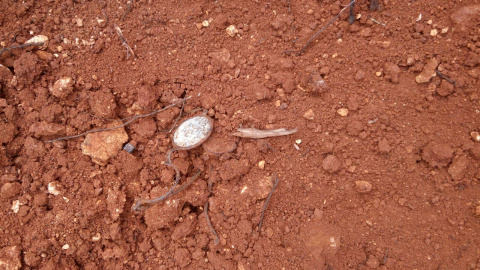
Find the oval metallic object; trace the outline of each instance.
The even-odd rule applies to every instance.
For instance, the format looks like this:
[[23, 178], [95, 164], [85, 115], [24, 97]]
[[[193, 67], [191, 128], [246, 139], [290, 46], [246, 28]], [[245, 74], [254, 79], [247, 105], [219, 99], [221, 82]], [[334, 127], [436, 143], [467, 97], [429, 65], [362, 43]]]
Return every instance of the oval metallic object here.
[[209, 117], [204, 115], [200, 115], [187, 119], [180, 124], [176, 130], [173, 135], [173, 143], [176, 148], [184, 150], [194, 148], [198, 146], [204, 142], [210, 135], [213, 129], [213, 120]]

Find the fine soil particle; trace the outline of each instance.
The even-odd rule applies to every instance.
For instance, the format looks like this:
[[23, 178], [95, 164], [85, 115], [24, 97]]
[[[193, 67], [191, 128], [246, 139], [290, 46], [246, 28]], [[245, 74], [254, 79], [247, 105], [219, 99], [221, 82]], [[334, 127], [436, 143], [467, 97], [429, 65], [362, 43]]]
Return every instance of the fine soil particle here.
[[[476, 0], [450, 1], [357, 1], [353, 10], [355, 20], [349, 24], [348, 8], [303, 50], [304, 45], [351, 1], [330, 1], [228, 1], [0, 1], [0, 217], [0, 268], [10, 269], [480, 269], [480, 139], [480, 37], [480, 6]], [[165, 158], [172, 145], [172, 127], [189, 117], [206, 114], [213, 119], [214, 128], [210, 139], [195, 149], [172, 152], [170, 161], [181, 173], [175, 195], [145, 210], [131, 210], [137, 199], [152, 199], [164, 195], [173, 185], [176, 173]], [[242, 138], [231, 135], [239, 128], [298, 130], [295, 134], [261, 139]], [[46, 142], [60, 137], [76, 135], [93, 129], [117, 126], [137, 116], [160, 110], [176, 101], [178, 105], [136, 120], [122, 128], [62, 141]], [[15, 49], [35, 36], [48, 40], [45, 44]], [[121, 149], [127, 141], [135, 148], [130, 152]], [[134, 51], [127, 56], [127, 45]], [[261, 230], [259, 223], [265, 206]]]

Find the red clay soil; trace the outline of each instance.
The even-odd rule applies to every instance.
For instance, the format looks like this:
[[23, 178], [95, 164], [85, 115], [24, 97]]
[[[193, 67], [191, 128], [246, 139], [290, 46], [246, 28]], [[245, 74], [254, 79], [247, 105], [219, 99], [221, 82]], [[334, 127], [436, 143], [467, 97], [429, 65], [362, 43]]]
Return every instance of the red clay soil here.
[[[0, 54], [0, 269], [437, 269], [480, 269], [480, 141], [480, 55], [480, 6], [476, 0], [379, 0], [379, 9], [371, 11], [366, 0], [356, 2], [354, 24], [348, 24], [348, 9], [300, 54], [296, 53], [350, 1], [169, 1], [3, 0], [0, 4], [0, 49], [23, 44], [35, 35], [47, 36], [48, 44], [5, 50]], [[177, 195], [147, 209], [132, 211], [136, 199], [160, 196], [173, 186], [175, 171], [165, 164], [167, 151], [172, 147], [170, 127], [178, 120], [206, 112], [214, 121], [214, 130], [208, 142], [197, 148], [172, 154], [172, 163], [180, 169], [182, 186], [200, 170], [199, 177]], [[141, 118], [118, 130], [111, 142], [95, 133], [64, 141], [46, 141], [112, 125], [111, 119], [121, 119], [158, 110], [189, 96], [182, 111], [180, 104], [152, 116]], [[239, 138], [232, 135], [238, 127], [265, 129], [299, 129], [292, 135], [262, 139]], [[263, 207], [275, 181], [274, 173], [279, 181], [266, 208], [260, 233], [258, 227]], [[136, 145], [132, 154], [120, 149], [126, 141]], [[206, 219], [206, 213], [219, 237], [217, 241]], [[123, 44], [116, 27], [123, 33]]]

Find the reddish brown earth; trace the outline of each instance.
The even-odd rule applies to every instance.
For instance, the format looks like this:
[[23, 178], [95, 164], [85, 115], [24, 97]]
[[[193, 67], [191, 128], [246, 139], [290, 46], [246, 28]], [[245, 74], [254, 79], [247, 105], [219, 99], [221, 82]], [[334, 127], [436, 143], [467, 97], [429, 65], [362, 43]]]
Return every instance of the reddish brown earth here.
[[[357, 20], [349, 26], [346, 11], [299, 56], [285, 50], [298, 50], [350, 1], [167, 1], [135, 0], [129, 9], [128, 1], [96, 1], [74, 0], [21, 1], [5, 0], [0, 3], [0, 39], [2, 48], [24, 43], [35, 35], [46, 35], [49, 45], [10, 50], [0, 55], [0, 253], [0, 269], [480, 269], [480, 145], [474, 132], [480, 130], [480, 7], [476, 0], [382, 0], [378, 11], [369, 11], [367, 1], [359, 0], [355, 7]], [[149, 117], [138, 119], [117, 133], [109, 144], [107, 133], [84, 142], [85, 137], [50, 143], [45, 141], [111, 125], [111, 120], [147, 113], [173, 103], [189, 95], [181, 120], [204, 111], [215, 120], [213, 136], [202, 147], [174, 153], [171, 160], [181, 170], [183, 185], [200, 169], [200, 177], [176, 196], [146, 210], [131, 211], [134, 200], [162, 195], [173, 183], [174, 171], [165, 164], [166, 153], [172, 146], [169, 129], [181, 111], [180, 105]], [[292, 135], [258, 140], [232, 137], [237, 127], [299, 129]], [[260, 234], [257, 230], [262, 210], [277, 173], [279, 181], [265, 213]], [[209, 201], [208, 216], [220, 237], [218, 245], [206, 221], [204, 205]], [[118, 26], [135, 54], [129, 56], [114, 27]], [[137, 146], [131, 154], [119, 149], [126, 139]], [[91, 157], [99, 148], [106, 155]]]

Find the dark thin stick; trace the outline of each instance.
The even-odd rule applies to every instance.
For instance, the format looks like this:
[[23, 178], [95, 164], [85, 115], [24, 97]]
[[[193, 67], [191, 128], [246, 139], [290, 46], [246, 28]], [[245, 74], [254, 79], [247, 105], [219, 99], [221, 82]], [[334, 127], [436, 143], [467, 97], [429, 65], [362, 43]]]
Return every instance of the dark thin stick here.
[[132, 58], [136, 58], [134, 53], [130, 46], [128, 44], [120, 28], [116, 25], [114, 27], [122, 43], [126, 48], [127, 52], [127, 60], [130, 56], [130, 54], [134, 57]]
[[186, 97], [188, 98], [182, 99], [182, 100], [167, 106], [161, 109], [153, 111], [153, 112], [141, 115], [134, 116], [129, 120], [118, 126], [107, 128], [96, 129], [90, 130], [80, 134], [71, 136], [61, 137], [56, 139], [45, 141], [45, 143], [51, 143], [56, 141], [65, 140], [81, 137], [91, 133], [98, 132], [114, 130], [120, 128], [124, 127], [131, 123], [137, 119], [146, 117], [157, 114], [161, 112], [182, 102], [186, 102], [184, 101], [188, 99], [191, 97]]
[[121, 20], [123, 21], [125, 18], [127, 14], [128, 13], [130, 12], [133, 1], [134, 0], [129, 0], [127, 8], [124, 14], [123, 15]]
[[212, 224], [209, 218], [208, 214], [208, 210], [209, 202], [207, 201], [204, 207], [204, 211], [206, 220], [208, 225], [209, 226], [211, 231], [214, 236], [214, 243], [216, 246], [219, 242], [219, 237]]
[[31, 46], [39, 46], [44, 45], [44, 42], [39, 42], [37, 43], [28, 43], [21, 45], [16, 45], [8, 47], [7, 47], [0, 49], [0, 55], [4, 52], [9, 51], [15, 49], [21, 48], [25, 48]]
[[190, 185], [197, 179], [201, 172], [199, 169], [196, 174], [189, 179], [186, 183], [182, 185], [177, 189], [173, 192], [172, 193], [168, 198], [172, 197], [176, 195], [182, 191]]
[[436, 74], [441, 78], [444, 79], [450, 83], [454, 85], [456, 84], [455, 80], [452, 79], [448, 77], [443, 74], [438, 70], [436, 70]]
[[263, 208], [260, 219], [258, 227], [258, 233], [260, 233], [263, 220], [266, 209], [273, 193], [279, 181], [279, 180], [277, 177], [276, 173], [274, 173], [273, 178], [275, 179], [275, 183], [271, 191], [268, 196]]
[[[349, 24], [353, 24], [355, 20], [354, 8], [354, 4], [351, 4], [349, 14], [348, 20]], [[351, 0], [351, 2], [353, 2], [356, 0]]]
[[325, 26], [313, 35], [307, 42], [302, 49], [297, 52], [296, 50], [287, 50], [283, 52], [285, 53], [292, 53], [296, 52], [297, 55], [301, 55], [315, 39], [318, 35], [331, 25], [334, 21], [340, 17], [341, 13], [356, 2], [356, 0], [352, 0], [351, 2], [342, 9], [341, 10], [333, 19], [328, 22], [326, 26]]
[[173, 148], [168, 151], [166, 160], [165, 165], [168, 166], [172, 167], [175, 171], [175, 180], [174, 184], [170, 190], [168, 192], [161, 196], [150, 200], [138, 199], [134, 205], [133, 204], [132, 209], [133, 211], [146, 209], [155, 204], [164, 200], [171, 196], [171, 195], [174, 191], [180, 180], [180, 173], [179, 169], [175, 165], [171, 163], [171, 153], [179, 149]]

